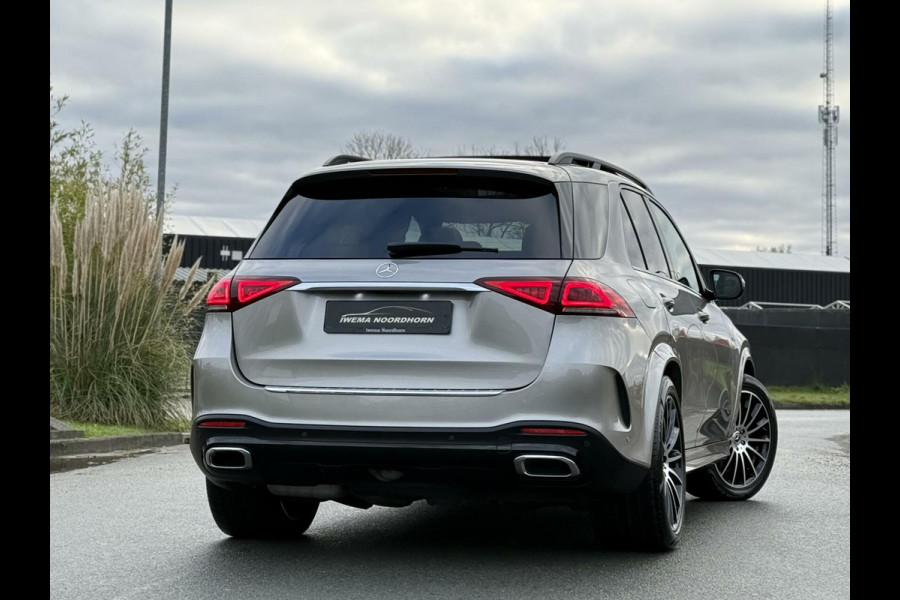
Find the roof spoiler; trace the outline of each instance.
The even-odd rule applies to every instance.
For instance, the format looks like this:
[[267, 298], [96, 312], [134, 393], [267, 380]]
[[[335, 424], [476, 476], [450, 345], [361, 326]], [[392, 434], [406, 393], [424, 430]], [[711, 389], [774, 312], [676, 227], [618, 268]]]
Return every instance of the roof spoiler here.
[[[560, 152], [549, 157], [543, 156], [502, 155], [486, 156], [468, 156], [434, 157], [438, 158], [485, 158], [531, 160], [538, 162], [545, 162], [551, 165], [574, 165], [596, 169], [624, 177], [632, 181], [649, 192], [651, 191], [648, 185], [641, 179], [632, 173], [607, 161], [591, 156], [573, 152]], [[328, 159], [322, 166], [327, 167], [359, 162], [369, 161], [369, 158], [351, 155], [341, 154]]]

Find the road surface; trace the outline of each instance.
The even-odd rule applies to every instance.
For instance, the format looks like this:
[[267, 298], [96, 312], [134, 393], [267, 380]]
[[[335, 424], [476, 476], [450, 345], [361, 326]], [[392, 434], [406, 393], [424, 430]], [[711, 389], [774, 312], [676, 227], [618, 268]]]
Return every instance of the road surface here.
[[362, 511], [329, 502], [323, 505], [305, 540], [268, 542], [231, 540], [219, 532], [207, 510], [203, 480], [185, 445], [100, 466], [50, 475], [50, 595], [57, 599], [132, 599], [316, 598], [361, 599], [496, 598], [642, 598], [844, 598], [850, 595], [850, 411], [779, 411], [779, 452], [768, 484], [753, 500], [741, 503], [688, 502], [682, 547], [668, 555], [600, 551], [591, 545], [588, 515], [563, 508], [512, 511], [488, 507], [430, 507], [421, 501], [403, 509], [378, 508]]

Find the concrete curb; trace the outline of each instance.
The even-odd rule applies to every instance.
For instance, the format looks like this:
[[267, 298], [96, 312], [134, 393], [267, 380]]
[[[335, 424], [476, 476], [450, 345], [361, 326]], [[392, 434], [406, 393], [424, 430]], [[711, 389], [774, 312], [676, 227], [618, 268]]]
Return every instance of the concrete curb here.
[[74, 455], [81, 455], [100, 454], [118, 451], [125, 451], [146, 449], [185, 444], [188, 440], [188, 434], [180, 432], [170, 432], [168, 433], [157, 433], [116, 436], [50, 440], [50, 458]]
[[71, 430], [50, 430], [49, 435], [49, 440], [74, 439], [81, 438], [85, 437], [83, 431], [69, 429]]
[[53, 440], [58, 439], [67, 439], [80, 438], [84, 437], [83, 431], [72, 428], [66, 423], [51, 416], [49, 426], [49, 439]]

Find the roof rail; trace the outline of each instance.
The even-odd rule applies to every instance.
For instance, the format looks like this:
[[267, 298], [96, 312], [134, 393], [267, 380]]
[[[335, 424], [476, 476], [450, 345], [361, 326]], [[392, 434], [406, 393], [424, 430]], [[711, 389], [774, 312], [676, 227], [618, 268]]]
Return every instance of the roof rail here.
[[329, 159], [321, 166], [326, 167], [371, 160], [372, 159], [352, 155], [340, 154]]
[[611, 163], [598, 158], [578, 153], [570, 152], [560, 152], [550, 157], [548, 163], [552, 165], [563, 165], [568, 164], [577, 165], [609, 172], [629, 179], [636, 183], [648, 191], [651, 191], [649, 187], [644, 181], [628, 171]]
[[433, 157], [436, 158], [481, 159], [495, 159], [518, 160], [524, 160], [548, 163], [550, 156], [526, 155], [497, 155], [456, 155]]

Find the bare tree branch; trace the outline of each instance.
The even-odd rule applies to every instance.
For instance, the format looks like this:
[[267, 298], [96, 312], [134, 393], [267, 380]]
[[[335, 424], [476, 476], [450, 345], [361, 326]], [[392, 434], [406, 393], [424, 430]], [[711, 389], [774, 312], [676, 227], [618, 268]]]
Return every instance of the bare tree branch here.
[[414, 158], [422, 156], [422, 152], [413, 146], [409, 140], [391, 133], [378, 130], [361, 130], [354, 133], [352, 137], [343, 147], [343, 151], [349, 154], [372, 159], [385, 159]]

